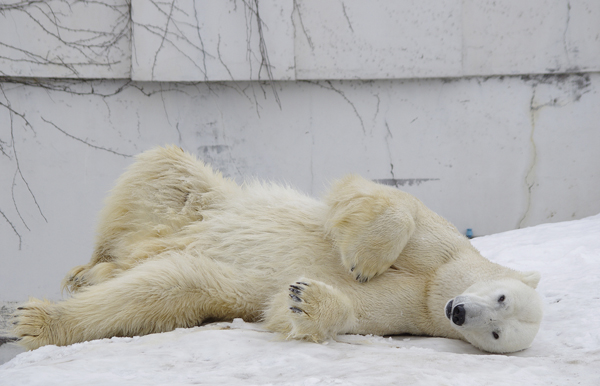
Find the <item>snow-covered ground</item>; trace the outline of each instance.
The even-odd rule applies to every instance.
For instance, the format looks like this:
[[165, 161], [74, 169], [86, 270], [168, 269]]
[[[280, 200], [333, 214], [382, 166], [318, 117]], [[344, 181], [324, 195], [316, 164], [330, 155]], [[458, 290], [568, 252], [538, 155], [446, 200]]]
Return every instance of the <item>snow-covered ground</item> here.
[[475, 239], [473, 243], [485, 256], [496, 262], [521, 270], [539, 270], [543, 275], [538, 289], [545, 301], [545, 315], [540, 331], [531, 348], [511, 355], [496, 355], [484, 354], [466, 343], [442, 338], [357, 336], [348, 335], [320, 344], [298, 341], [287, 341], [276, 335], [265, 331], [259, 324], [248, 324], [239, 320], [141, 337], [104, 339], [65, 347], [48, 346], [29, 352], [22, 353], [0, 367], [0, 385], [189, 385], [196, 384], [221, 385], [438, 385], [600, 385], [600, 215], [581, 220], [538, 226]]

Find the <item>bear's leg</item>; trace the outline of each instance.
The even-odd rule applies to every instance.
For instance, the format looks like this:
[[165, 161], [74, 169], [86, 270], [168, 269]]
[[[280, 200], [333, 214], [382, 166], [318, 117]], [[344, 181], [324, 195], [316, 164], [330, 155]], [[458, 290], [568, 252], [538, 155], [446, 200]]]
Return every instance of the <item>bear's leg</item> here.
[[132, 336], [169, 331], [176, 328], [200, 325], [205, 320], [230, 320], [237, 317], [253, 320], [260, 316], [258, 295], [242, 282], [240, 273], [233, 270], [228, 266], [203, 257], [171, 253], [145, 262], [112, 279], [86, 288], [67, 300], [56, 303], [32, 299], [16, 311], [16, 324], [12, 332], [21, 339], [21, 344], [31, 350], [47, 344], [64, 345], [85, 341], [116, 336]]
[[349, 332], [357, 322], [352, 303], [350, 298], [335, 288], [322, 282], [303, 278], [292, 284], [284, 291], [277, 295], [265, 313], [266, 327], [271, 330], [281, 332], [292, 338], [301, 339], [307, 339], [317, 342], [336, 336], [337, 334]]
[[[240, 188], [234, 182], [225, 179], [219, 174], [176, 146], [149, 150], [137, 156], [136, 161], [120, 177], [105, 202], [105, 206], [100, 213], [95, 247], [91, 260], [88, 264], [76, 267], [67, 274], [62, 283], [63, 289], [73, 292], [109, 279], [147, 259], [169, 250], [186, 247], [169, 239], [191, 223], [202, 221], [204, 210], [211, 208], [214, 203], [220, 202]], [[106, 262], [100, 269], [94, 270], [95, 266]]]
[[418, 210], [418, 201], [411, 196], [396, 189], [374, 183], [357, 176], [349, 176], [333, 185], [331, 190], [325, 200], [330, 207], [325, 225], [340, 253], [342, 262], [351, 275], [359, 282], [365, 282], [386, 271], [395, 263], [414, 232], [416, 227], [415, 220]]

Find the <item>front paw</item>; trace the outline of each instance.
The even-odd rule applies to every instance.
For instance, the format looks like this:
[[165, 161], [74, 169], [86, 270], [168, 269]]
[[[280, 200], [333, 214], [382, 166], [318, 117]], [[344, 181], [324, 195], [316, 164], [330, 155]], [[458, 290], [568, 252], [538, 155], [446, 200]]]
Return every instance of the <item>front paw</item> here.
[[395, 259], [388, 261], [371, 258], [357, 258], [355, 254], [352, 257], [342, 256], [342, 262], [352, 276], [359, 282], [364, 283], [383, 273], [394, 263]]
[[291, 337], [308, 339], [317, 342], [322, 341], [339, 333], [347, 332], [356, 321], [350, 299], [340, 291], [331, 286], [321, 282], [313, 280], [301, 279], [288, 287], [288, 306], [292, 326]]
[[[306, 288], [310, 286], [307, 282], [297, 282], [289, 286], [289, 308], [293, 313], [300, 314], [304, 314], [309, 317], [310, 315], [306, 309], [311, 308], [311, 305], [304, 299]], [[309, 292], [309, 299], [311, 296]]]
[[123, 270], [112, 262], [103, 262], [92, 265], [89, 264], [78, 266], [72, 269], [62, 281], [62, 289], [72, 293], [78, 292], [86, 287], [94, 285], [110, 279], [118, 275]]

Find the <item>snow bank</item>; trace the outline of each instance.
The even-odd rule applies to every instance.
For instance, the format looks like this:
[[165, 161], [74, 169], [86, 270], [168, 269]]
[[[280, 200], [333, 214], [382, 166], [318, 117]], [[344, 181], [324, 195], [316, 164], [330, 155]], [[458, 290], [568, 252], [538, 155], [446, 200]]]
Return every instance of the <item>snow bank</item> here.
[[258, 324], [249, 324], [239, 320], [141, 337], [105, 339], [63, 347], [49, 346], [21, 354], [0, 367], [0, 385], [188, 385], [197, 384], [220, 385], [462, 385], [600, 385], [600, 379], [600, 249], [600, 215], [581, 220], [540, 226], [474, 239], [473, 244], [490, 260], [521, 270], [539, 270], [543, 276], [538, 289], [545, 302], [545, 315], [539, 334], [530, 349], [510, 355], [492, 355], [483, 353], [464, 342], [440, 338], [356, 336], [348, 335], [320, 344], [298, 341], [286, 341], [279, 336], [266, 331]]

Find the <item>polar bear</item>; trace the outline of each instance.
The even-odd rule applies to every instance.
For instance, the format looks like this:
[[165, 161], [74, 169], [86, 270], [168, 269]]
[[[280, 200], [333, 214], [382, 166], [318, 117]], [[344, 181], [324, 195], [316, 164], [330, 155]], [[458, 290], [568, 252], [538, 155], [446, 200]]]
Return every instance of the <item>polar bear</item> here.
[[386, 335], [403, 334], [438, 336], [465, 340], [485, 351], [499, 353], [513, 352], [530, 347], [542, 319], [542, 302], [535, 289], [540, 277], [537, 272], [519, 272], [487, 261], [456, 228], [408, 193], [352, 175], [335, 182], [323, 200], [316, 200], [287, 187], [255, 181], [239, 186], [177, 147], [156, 148], [139, 155], [135, 163], [119, 178], [100, 215], [95, 249], [90, 263], [71, 269], [62, 284], [73, 296], [56, 303], [33, 299], [17, 309], [14, 333], [25, 347], [32, 349], [48, 344], [65, 345], [99, 338], [142, 335], [238, 318], [251, 322], [263, 322], [266, 328], [292, 338], [320, 341], [345, 333]]

